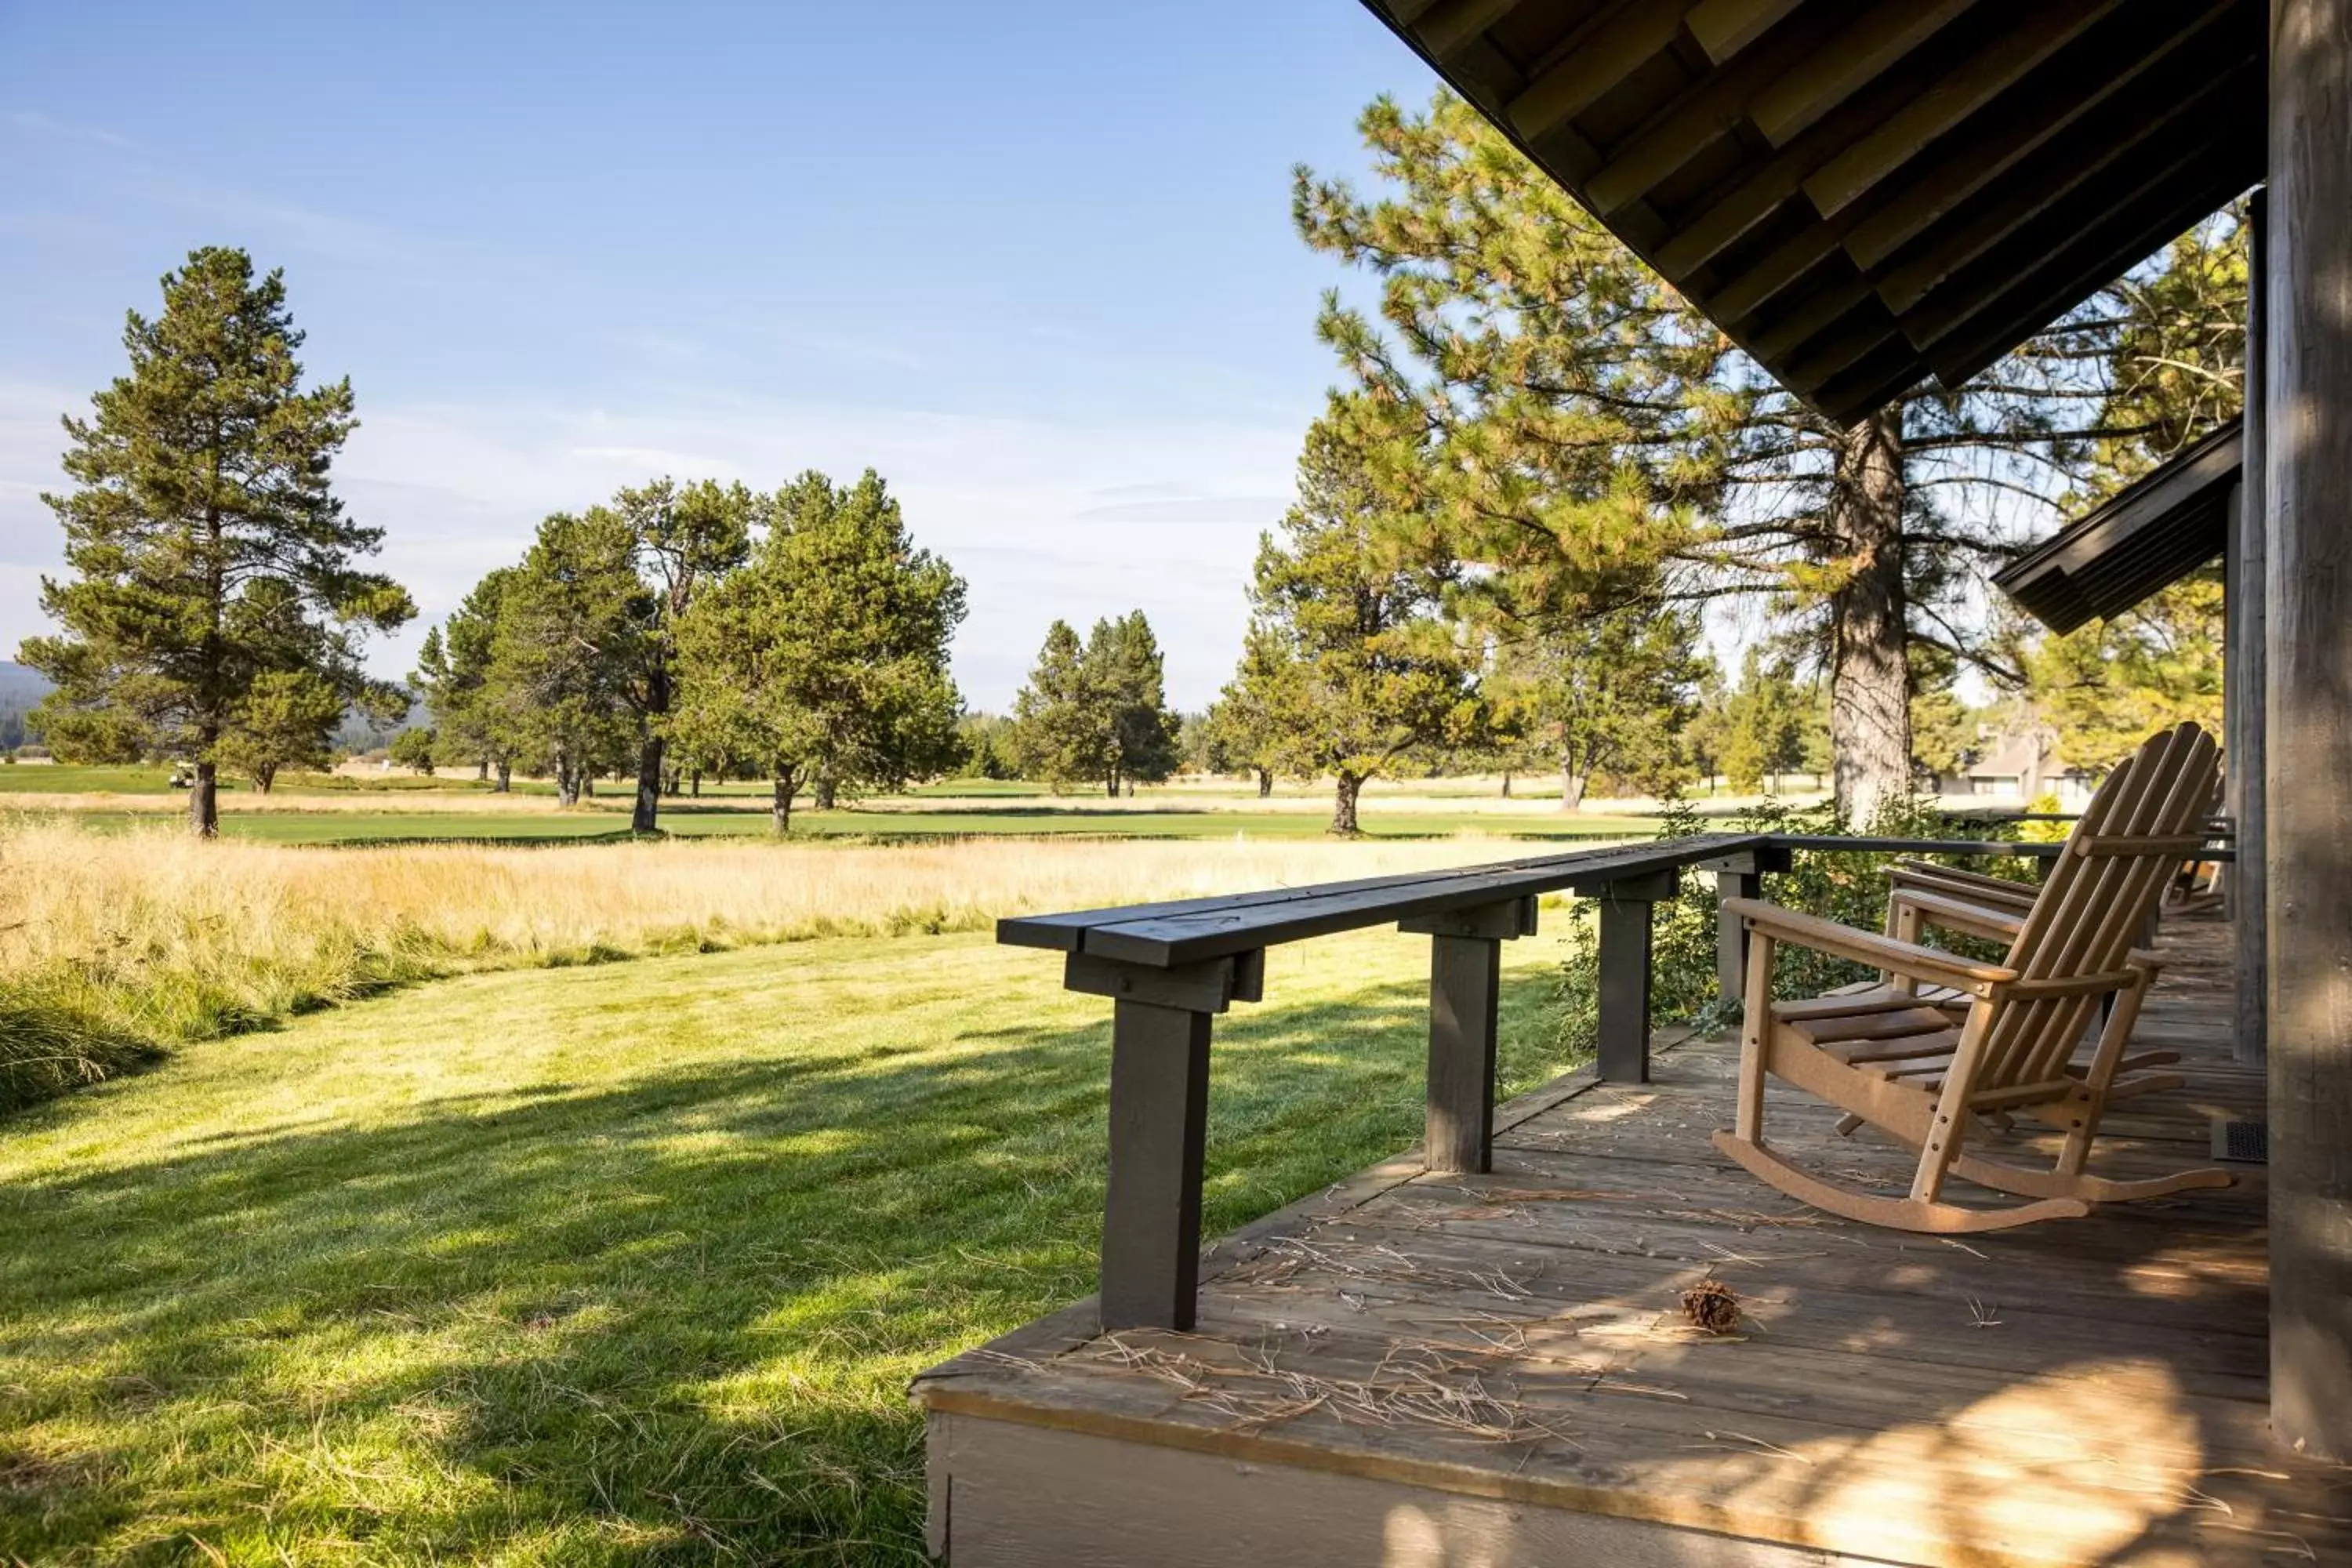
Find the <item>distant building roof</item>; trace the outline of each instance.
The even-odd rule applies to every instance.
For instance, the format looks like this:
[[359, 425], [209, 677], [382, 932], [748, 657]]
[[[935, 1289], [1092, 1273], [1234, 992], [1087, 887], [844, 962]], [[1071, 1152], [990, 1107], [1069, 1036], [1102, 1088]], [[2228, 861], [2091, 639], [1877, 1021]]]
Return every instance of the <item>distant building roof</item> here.
[[2092, 620], [2117, 615], [2216, 558], [2226, 546], [2229, 498], [2241, 475], [2242, 427], [2234, 422], [2212, 433], [1996, 575], [1994, 582], [2019, 605], [2056, 632], [2068, 632]]

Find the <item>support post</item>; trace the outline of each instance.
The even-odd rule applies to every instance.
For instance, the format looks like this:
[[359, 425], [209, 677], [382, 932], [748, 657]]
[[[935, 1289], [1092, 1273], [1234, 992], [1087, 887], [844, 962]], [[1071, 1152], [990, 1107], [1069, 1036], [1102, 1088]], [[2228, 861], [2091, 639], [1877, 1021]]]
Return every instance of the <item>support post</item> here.
[[1116, 1003], [1110, 1085], [1108, 1174], [1098, 1289], [1102, 1328], [1191, 1329], [1195, 1318], [1211, 1029], [1211, 1014], [1123, 999]]
[[1212, 1021], [1234, 1000], [1255, 1001], [1263, 996], [1263, 950], [1164, 968], [1069, 952], [1065, 964], [1065, 988], [1115, 998], [1109, 1096], [1108, 1163], [1098, 1298], [1101, 1327], [1190, 1330], [1195, 1319]]
[[2265, 836], [2269, 1053], [2270, 1388], [2273, 1433], [2285, 1446], [2321, 1460], [2352, 1461], [2352, 539], [2344, 507], [2352, 491], [2352, 0], [2272, 0], [2270, 46], [2263, 467], [2266, 510]]
[[1675, 894], [1678, 874], [1670, 870], [1640, 878], [1573, 889], [1600, 900], [1597, 1072], [1605, 1081], [1648, 1082], [1650, 1078], [1649, 1047], [1651, 1024], [1653, 920], [1655, 902]]
[[2230, 512], [2230, 554], [2225, 566], [2225, 753], [2228, 812], [2232, 820], [2236, 858], [2227, 871], [2227, 902], [2234, 950], [2234, 1060], [2255, 1066], [2266, 1060], [2268, 1042], [2266, 879], [2263, 857], [2266, 814], [2264, 709], [2266, 510], [2263, 476], [2266, 195], [2259, 189], [2251, 196], [2247, 334], [2241, 479]]
[[1430, 934], [1432, 941], [1431, 1000], [1424, 1152], [1426, 1169], [1436, 1173], [1484, 1173], [1490, 1170], [1498, 1018], [1499, 957], [1502, 942], [1534, 932], [1536, 900], [1528, 898], [1399, 922], [1401, 931]]
[[1760, 899], [1763, 895], [1763, 875], [1769, 871], [1787, 871], [1790, 866], [1790, 852], [1774, 847], [1698, 863], [1700, 869], [1714, 872], [1717, 902], [1717, 978], [1719, 1000], [1727, 1007], [1742, 1005], [1751, 936], [1741, 921], [1723, 907], [1732, 898]]

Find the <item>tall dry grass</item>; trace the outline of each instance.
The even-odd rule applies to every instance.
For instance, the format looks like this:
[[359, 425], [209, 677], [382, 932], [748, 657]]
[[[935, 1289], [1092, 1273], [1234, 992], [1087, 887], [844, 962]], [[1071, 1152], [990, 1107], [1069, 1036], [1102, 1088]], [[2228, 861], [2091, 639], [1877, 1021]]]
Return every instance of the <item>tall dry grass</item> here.
[[982, 929], [1003, 915], [1211, 894], [1515, 858], [1526, 848], [1472, 837], [1408, 843], [1270, 843], [980, 839], [888, 847], [688, 840], [528, 847], [437, 845], [329, 848], [189, 840], [174, 828], [94, 834], [53, 818], [0, 823], [0, 1109], [54, 1094], [184, 1044], [249, 1028], [399, 984], [481, 968], [563, 964], [819, 937]]

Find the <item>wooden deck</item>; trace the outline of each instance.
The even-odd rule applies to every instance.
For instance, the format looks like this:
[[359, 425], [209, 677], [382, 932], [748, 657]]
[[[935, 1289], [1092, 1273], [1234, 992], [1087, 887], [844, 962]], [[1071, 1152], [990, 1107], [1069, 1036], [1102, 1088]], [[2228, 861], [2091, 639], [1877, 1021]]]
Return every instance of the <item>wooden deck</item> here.
[[[933, 1544], [961, 1568], [1002, 1563], [1268, 1563], [2042, 1565], [2352, 1563], [2352, 1472], [2283, 1455], [2267, 1438], [2263, 1170], [2242, 1165], [2238, 1186], [1958, 1241], [1873, 1230], [1810, 1214], [1732, 1167], [1707, 1141], [1730, 1117], [1737, 1048], [1697, 1039], [1661, 1052], [1648, 1086], [1563, 1079], [1504, 1109], [1492, 1176], [1426, 1176], [1407, 1154], [1225, 1238], [1205, 1261], [1197, 1331], [1096, 1333], [1087, 1302], [927, 1373], [914, 1389], [930, 1421]], [[2173, 966], [2140, 1024], [2138, 1047], [2182, 1049], [2190, 1086], [2116, 1109], [2092, 1168], [2122, 1175], [2207, 1163], [2211, 1116], [2262, 1113], [2262, 1076], [2230, 1064], [2226, 926], [2208, 918], [2168, 926]], [[1777, 1145], [1827, 1174], [1900, 1186], [1911, 1157], [1869, 1132], [1839, 1140], [1825, 1109], [1775, 1087], [1769, 1117]], [[1737, 1290], [1745, 1312], [1735, 1332], [1715, 1337], [1685, 1322], [1682, 1292], [1708, 1278]]]

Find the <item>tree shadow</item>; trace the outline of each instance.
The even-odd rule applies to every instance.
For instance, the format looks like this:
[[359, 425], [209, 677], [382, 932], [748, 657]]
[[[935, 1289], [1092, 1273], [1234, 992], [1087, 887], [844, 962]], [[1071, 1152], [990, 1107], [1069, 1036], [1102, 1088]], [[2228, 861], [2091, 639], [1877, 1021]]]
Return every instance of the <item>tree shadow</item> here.
[[[788, 1019], [758, 1059], [598, 1083], [551, 1080], [505, 1092], [464, 1087], [390, 1121], [276, 1121], [180, 1143], [167, 1154], [30, 1178], [0, 1191], [0, 1551], [145, 1562], [266, 1559], [341, 1541], [375, 1558], [902, 1561], [920, 1556], [921, 1430], [902, 1393], [914, 1372], [1091, 1290], [1104, 1178], [1108, 1016], [1081, 1023], [966, 1024], [946, 1040], [880, 1042], [858, 1056], [793, 1057]], [[1213, 1236], [1394, 1151], [1418, 1130], [1426, 996], [1415, 984], [1221, 1019], [1213, 1081], [1206, 1225]], [[1507, 1077], [1529, 1081], [1550, 1067], [1544, 976], [1507, 986]], [[109, 1100], [53, 1106], [41, 1120], [102, 1132]]]

